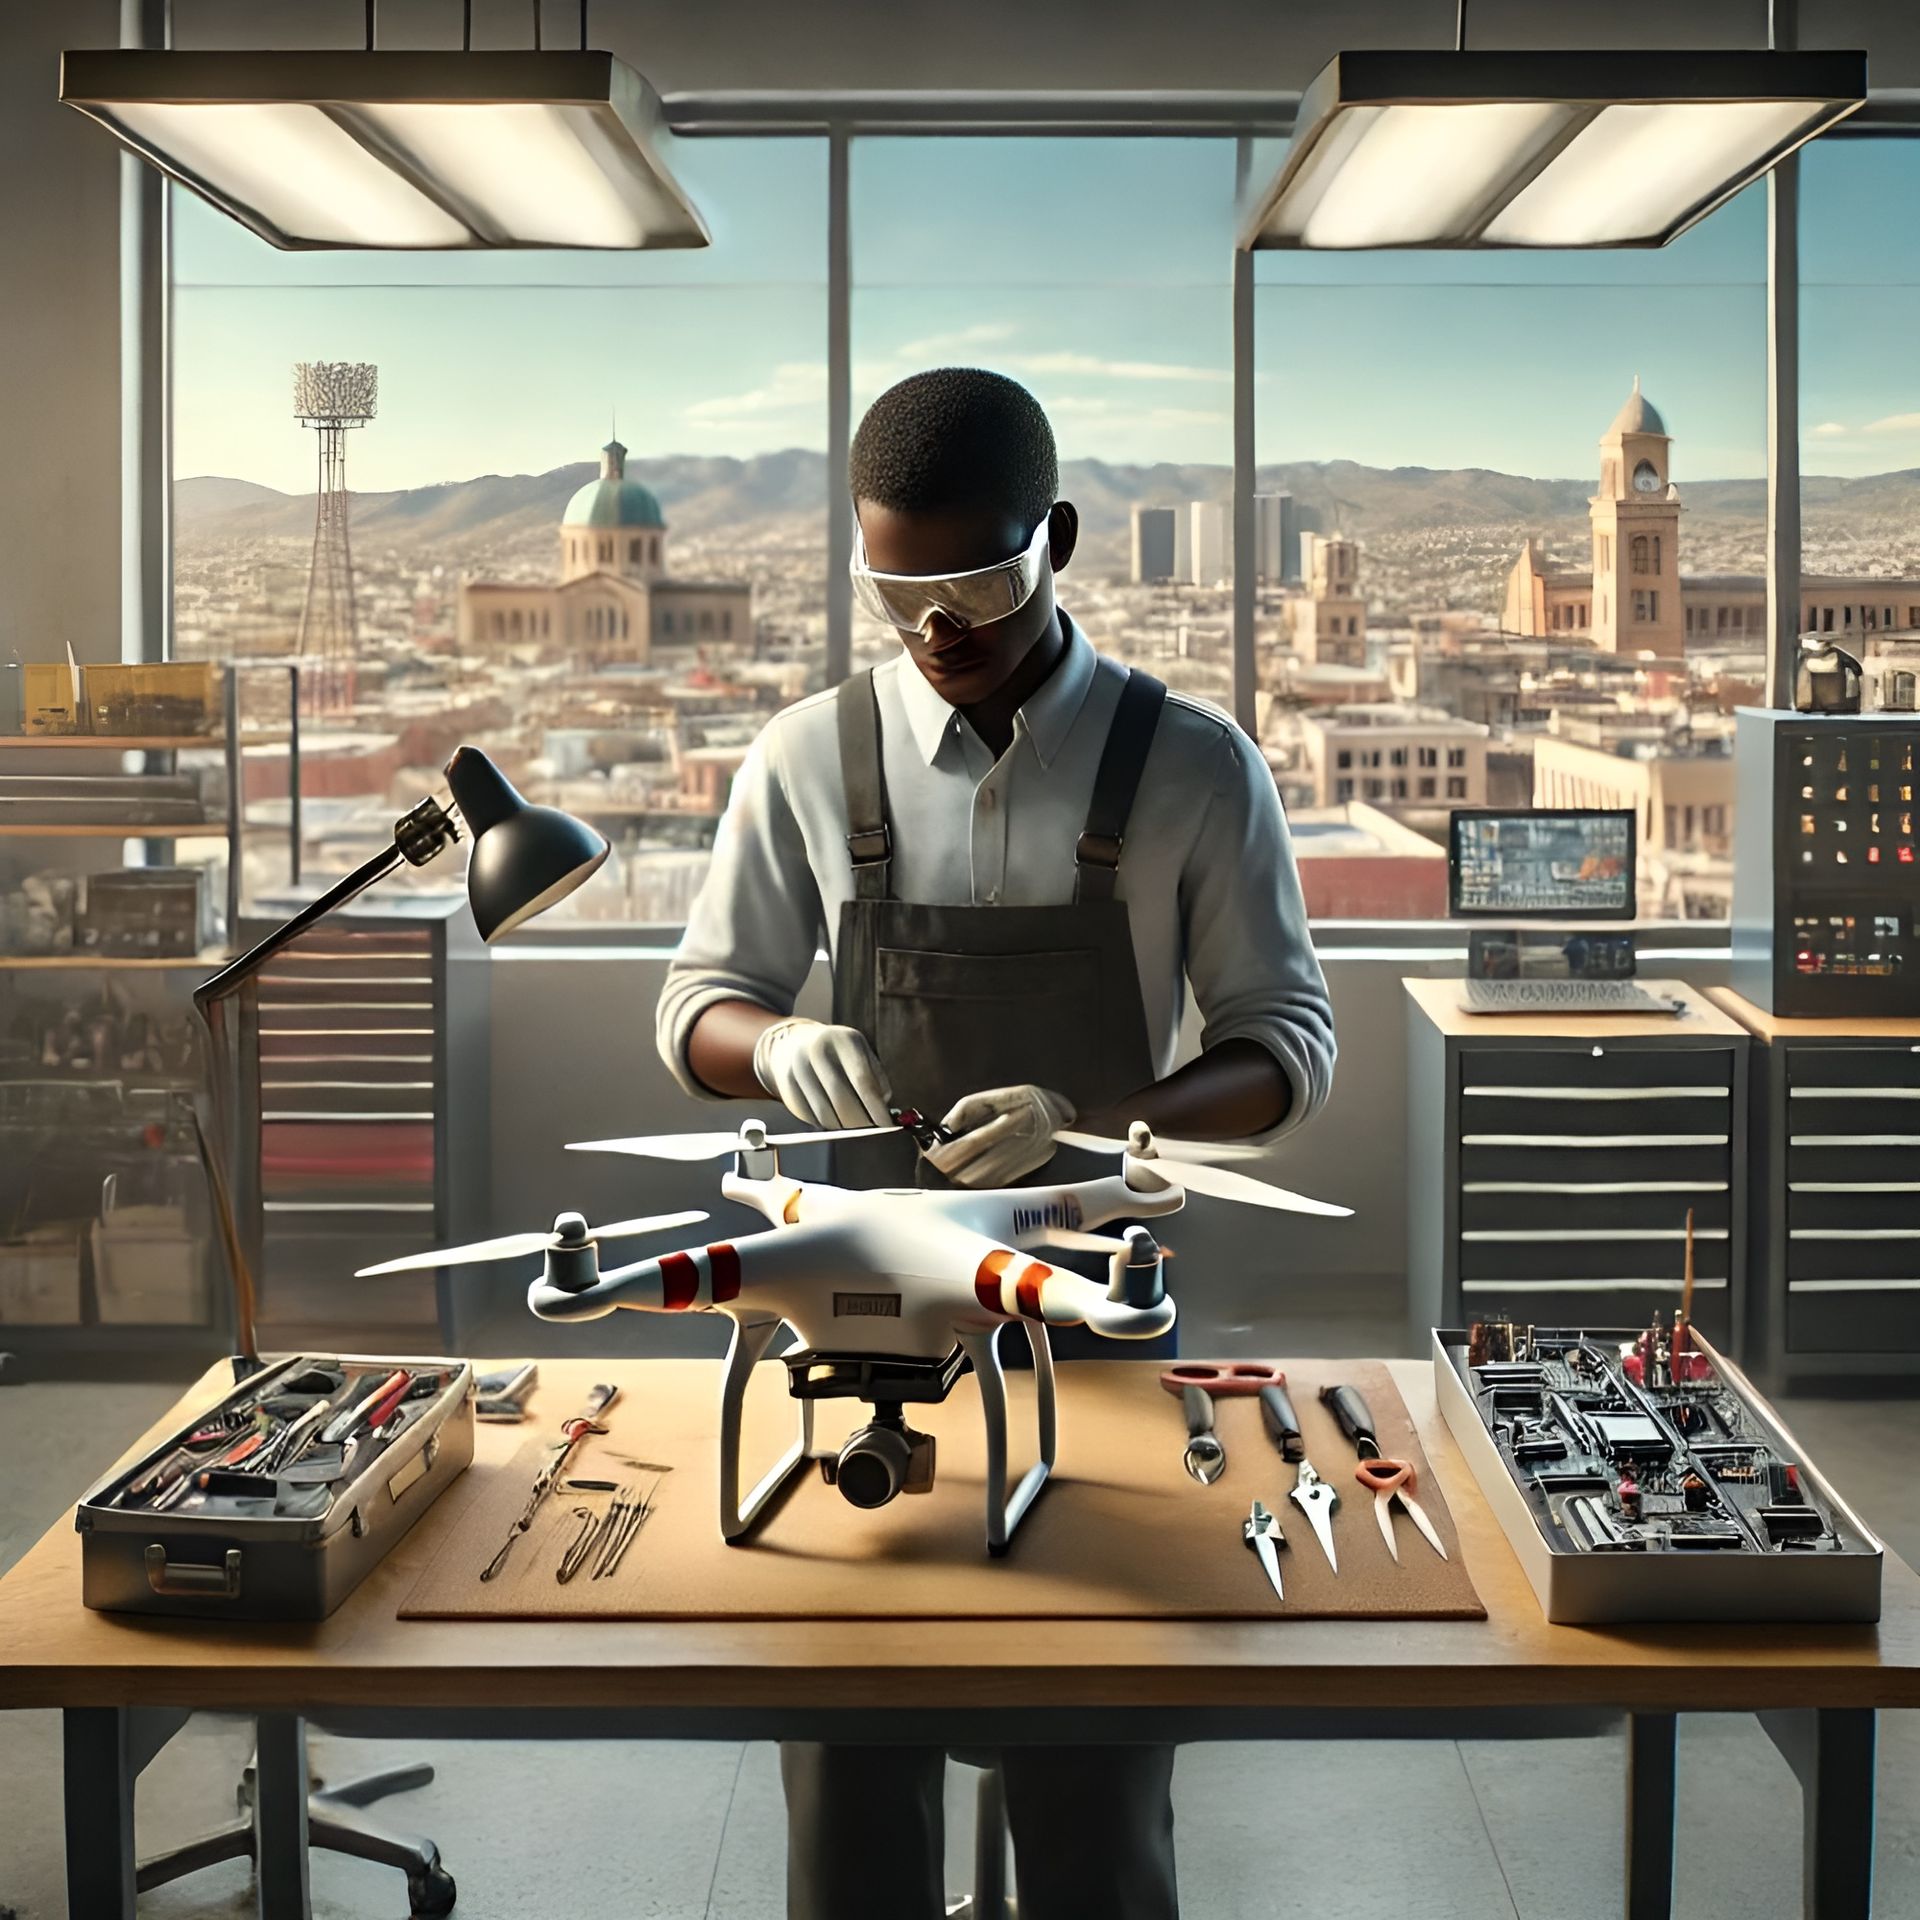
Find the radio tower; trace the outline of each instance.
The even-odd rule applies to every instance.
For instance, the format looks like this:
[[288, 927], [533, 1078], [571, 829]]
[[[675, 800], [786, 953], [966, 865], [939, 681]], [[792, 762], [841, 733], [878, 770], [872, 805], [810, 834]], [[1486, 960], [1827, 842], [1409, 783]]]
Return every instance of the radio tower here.
[[347, 430], [366, 426], [375, 415], [377, 403], [377, 367], [370, 363], [306, 362], [294, 366], [294, 412], [299, 421], [319, 434], [315, 532], [310, 572], [296, 646], [313, 711], [339, 713], [352, 705], [357, 619], [349, 526], [349, 498], [346, 480], [345, 437]]

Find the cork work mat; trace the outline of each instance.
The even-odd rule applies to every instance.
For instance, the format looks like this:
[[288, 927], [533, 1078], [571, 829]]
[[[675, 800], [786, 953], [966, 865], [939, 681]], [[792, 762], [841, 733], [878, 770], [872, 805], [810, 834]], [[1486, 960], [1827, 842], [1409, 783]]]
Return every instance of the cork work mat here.
[[[477, 1577], [523, 1508], [558, 1411], [505, 1467], [469, 1470], [469, 1496], [400, 1612], [403, 1618], [654, 1619], [770, 1618], [1486, 1617], [1459, 1555], [1455, 1526], [1388, 1371], [1378, 1362], [1318, 1359], [1285, 1367], [1310, 1460], [1341, 1496], [1332, 1521], [1340, 1574], [1331, 1572], [1304, 1516], [1286, 1497], [1296, 1477], [1266, 1435], [1255, 1398], [1221, 1397], [1215, 1427], [1228, 1455], [1228, 1471], [1209, 1488], [1191, 1481], [1180, 1462], [1187, 1434], [1179, 1401], [1159, 1386], [1159, 1363], [1092, 1360], [1059, 1366], [1060, 1434], [1055, 1472], [998, 1560], [984, 1550], [984, 1447], [976, 1386], [965, 1376], [943, 1405], [908, 1409], [909, 1424], [937, 1436], [935, 1487], [872, 1511], [856, 1509], [809, 1467], [740, 1546], [719, 1539], [715, 1466], [719, 1369], [687, 1368], [651, 1397], [624, 1393], [608, 1417], [612, 1431], [577, 1448], [567, 1476], [658, 1483], [655, 1508], [613, 1577], [555, 1580], [563, 1549], [579, 1529], [573, 1509], [609, 1500], [557, 1490], [494, 1582]], [[1388, 1557], [1368, 1492], [1354, 1481], [1355, 1453], [1316, 1395], [1336, 1381], [1359, 1387], [1374, 1414], [1383, 1451], [1415, 1462], [1420, 1503], [1449, 1548], [1444, 1563], [1396, 1509], [1400, 1564]], [[797, 1411], [778, 1361], [761, 1364], [749, 1394], [743, 1479], [750, 1487], [793, 1436]], [[1282, 1516], [1284, 1605], [1275, 1598], [1240, 1529], [1255, 1496]], [[1032, 1375], [1010, 1373], [1010, 1453], [1016, 1472], [1033, 1457]], [[866, 1416], [860, 1402], [819, 1404], [815, 1446], [834, 1446]], [[622, 1464], [616, 1455], [673, 1466], [663, 1477]]]

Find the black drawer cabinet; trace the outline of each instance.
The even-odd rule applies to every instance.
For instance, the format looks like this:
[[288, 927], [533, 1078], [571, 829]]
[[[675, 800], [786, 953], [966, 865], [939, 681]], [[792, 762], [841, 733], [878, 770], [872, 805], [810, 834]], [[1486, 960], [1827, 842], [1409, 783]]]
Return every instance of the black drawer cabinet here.
[[1409, 1284], [1413, 1326], [1460, 1325], [1494, 1313], [1532, 1324], [1637, 1325], [1679, 1305], [1688, 1210], [1695, 1216], [1695, 1320], [1710, 1339], [1737, 1353], [1744, 1334], [1740, 1276], [1745, 1248], [1746, 1035], [1736, 1023], [1676, 982], [1659, 985], [1689, 1008], [1677, 1019], [1468, 1015], [1460, 1010], [1458, 980], [1408, 980]]
[[1713, 995], [1721, 1008], [1748, 1026], [1753, 1036], [1750, 1147], [1752, 1185], [1749, 1311], [1755, 1368], [1772, 1384], [1845, 1375], [1920, 1375], [1920, 1020], [1876, 1019], [1861, 1022], [1768, 1015], [1729, 991]]

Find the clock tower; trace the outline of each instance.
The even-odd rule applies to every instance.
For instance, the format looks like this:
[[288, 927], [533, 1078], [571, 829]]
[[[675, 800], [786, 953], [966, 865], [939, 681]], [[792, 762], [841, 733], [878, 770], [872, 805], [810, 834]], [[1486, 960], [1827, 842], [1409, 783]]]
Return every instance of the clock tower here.
[[1599, 490], [1590, 500], [1593, 547], [1592, 633], [1597, 647], [1615, 652], [1677, 658], [1685, 652], [1678, 551], [1679, 499], [1669, 476], [1670, 438], [1658, 413], [1642, 395], [1637, 375], [1632, 393], [1600, 441], [1601, 463]]

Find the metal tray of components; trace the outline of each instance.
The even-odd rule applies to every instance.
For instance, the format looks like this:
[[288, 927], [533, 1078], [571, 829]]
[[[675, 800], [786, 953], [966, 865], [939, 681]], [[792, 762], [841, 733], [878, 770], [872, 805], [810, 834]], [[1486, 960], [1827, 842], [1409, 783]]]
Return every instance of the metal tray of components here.
[[[311, 1621], [330, 1615], [471, 1462], [474, 1445], [473, 1371], [463, 1359], [298, 1354], [270, 1361], [140, 1459], [118, 1468], [80, 1500], [75, 1525], [82, 1538], [82, 1599], [88, 1608], [188, 1617], [264, 1621]], [[401, 1407], [409, 1415], [323, 1489], [331, 1497], [296, 1499], [297, 1514], [272, 1510], [284, 1502], [261, 1488], [261, 1498], [220, 1501], [209, 1495], [205, 1511], [120, 1503], [129, 1487], [162, 1466], [188, 1435], [230, 1416], [233, 1422], [317, 1368], [343, 1374], [343, 1405], [352, 1405], [352, 1388], [370, 1376], [384, 1377], [400, 1368], [443, 1377], [439, 1390]]]
[[[1493, 1423], [1481, 1404], [1492, 1388], [1469, 1362], [1468, 1332], [1436, 1328], [1432, 1334], [1438, 1404], [1550, 1622], [1588, 1625], [1643, 1621], [1878, 1621], [1884, 1546], [1820, 1472], [1746, 1377], [1691, 1328], [1691, 1350], [1707, 1362], [1703, 1377], [1638, 1396], [1619, 1365], [1639, 1330], [1532, 1328], [1525, 1351], [1552, 1369], [1551, 1390], [1564, 1370], [1556, 1356], [1578, 1343], [1589, 1350], [1575, 1388], [1585, 1398], [1618, 1403], [1623, 1452], [1573, 1443], [1566, 1458], [1526, 1463], [1514, 1459], [1512, 1422]], [[1761, 1504], [1769, 1466], [1790, 1475], [1809, 1520], [1799, 1536], [1776, 1540]], [[1648, 1518], [1627, 1520], [1618, 1492], [1622, 1468], [1656, 1480], [1698, 1479], [1705, 1506], [1690, 1510], [1678, 1494], [1640, 1495], [1634, 1503]], [[1712, 1402], [1698, 1417], [1716, 1435], [1698, 1460], [1669, 1410]], [[1647, 1441], [1657, 1459], [1632, 1466], [1634, 1439]], [[1568, 1514], [1568, 1502], [1584, 1498], [1580, 1514]], [[1600, 1545], [1589, 1544], [1588, 1528], [1600, 1530]]]

